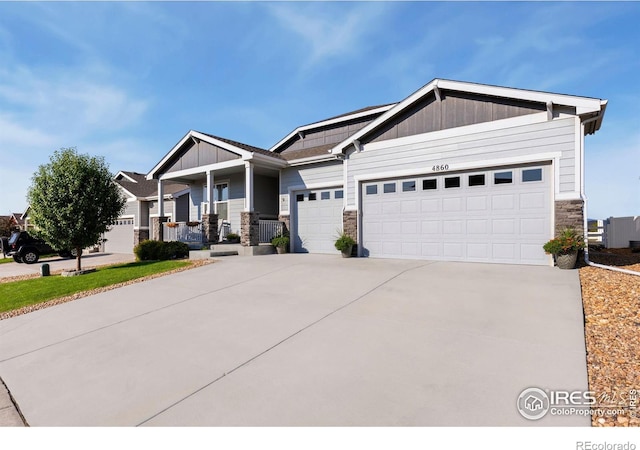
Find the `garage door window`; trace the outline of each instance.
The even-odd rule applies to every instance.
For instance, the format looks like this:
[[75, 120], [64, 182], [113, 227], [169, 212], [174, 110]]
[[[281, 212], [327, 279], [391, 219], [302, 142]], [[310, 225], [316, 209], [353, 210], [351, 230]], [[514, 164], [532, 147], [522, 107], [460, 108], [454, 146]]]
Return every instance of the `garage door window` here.
[[469, 175], [468, 180], [468, 185], [471, 186], [484, 186], [485, 184], [485, 175], [483, 174], [477, 174], [475, 175]]
[[321, 200], [329, 200], [330, 198], [330, 192], [328, 191], [324, 191], [326, 192], [321, 192]]
[[385, 183], [383, 187], [383, 192], [386, 193], [395, 193], [396, 191], [396, 184], [394, 183]]
[[296, 197], [296, 201], [299, 202], [303, 202], [304, 200], [304, 194], [297, 194]]
[[336, 190], [334, 194], [334, 198], [337, 199], [342, 199], [344, 196], [343, 190]]
[[422, 189], [425, 190], [433, 190], [437, 189], [437, 179], [424, 179], [422, 185]]
[[366, 194], [369, 195], [373, 195], [377, 194], [377, 185], [369, 185], [367, 186], [366, 187]]
[[534, 169], [524, 169], [522, 172], [522, 181], [525, 182], [530, 182], [541, 181], [542, 179], [542, 170], [541, 168], [538, 168]]
[[458, 188], [461, 186], [460, 182], [460, 178], [459, 176], [457, 177], [449, 177], [445, 178], [445, 189], [452, 188]]
[[403, 192], [408, 192], [417, 190], [416, 189], [416, 182], [414, 181], [406, 181], [402, 183], [402, 188]]
[[309, 193], [308, 198], [309, 201], [315, 201], [316, 199], [316, 193]]
[[513, 181], [513, 175], [511, 171], [507, 171], [503, 172], [496, 172], [494, 175], [494, 184], [511, 184]]

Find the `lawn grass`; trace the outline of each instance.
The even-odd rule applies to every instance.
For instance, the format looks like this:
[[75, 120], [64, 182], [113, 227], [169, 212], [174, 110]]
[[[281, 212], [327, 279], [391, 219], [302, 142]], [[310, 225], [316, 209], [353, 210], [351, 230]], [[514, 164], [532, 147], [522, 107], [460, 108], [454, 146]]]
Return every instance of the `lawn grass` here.
[[0, 264], [2, 264], [14, 262], [13, 258], [4, 258], [0, 257]]
[[4, 312], [89, 290], [100, 288], [155, 274], [169, 271], [189, 265], [188, 261], [163, 261], [149, 262], [145, 261], [114, 265], [100, 268], [95, 272], [79, 276], [70, 277], [54, 276], [36, 278], [0, 284], [0, 312]]

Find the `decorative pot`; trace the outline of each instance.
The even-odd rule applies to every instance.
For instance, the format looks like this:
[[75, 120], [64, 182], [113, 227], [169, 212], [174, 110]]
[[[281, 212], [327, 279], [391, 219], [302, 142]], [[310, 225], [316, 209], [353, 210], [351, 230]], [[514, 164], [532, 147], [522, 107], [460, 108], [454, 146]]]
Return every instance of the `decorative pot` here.
[[283, 254], [287, 253], [287, 247], [281, 246], [277, 246], [279, 247], [276, 247], [277, 254]]
[[343, 258], [347, 258], [351, 257], [353, 248], [353, 246], [349, 246], [347, 249], [342, 251], [341, 253]]
[[560, 254], [556, 255], [556, 263], [558, 268], [563, 269], [574, 269], [576, 264], [577, 258], [577, 252], [566, 254]]

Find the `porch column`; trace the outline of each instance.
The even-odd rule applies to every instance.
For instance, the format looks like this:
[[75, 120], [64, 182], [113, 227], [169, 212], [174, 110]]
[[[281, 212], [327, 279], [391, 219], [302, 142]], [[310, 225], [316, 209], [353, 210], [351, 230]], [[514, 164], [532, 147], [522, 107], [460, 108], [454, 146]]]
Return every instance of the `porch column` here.
[[162, 180], [158, 179], [158, 213], [159, 217], [163, 217], [165, 216], [164, 211], [164, 195], [163, 184]]
[[213, 170], [206, 171], [207, 183], [207, 187], [206, 191], [207, 193], [207, 197], [205, 200], [208, 204], [208, 209], [207, 214], [212, 214], [217, 213], [214, 207], [214, 193], [215, 183]]
[[254, 212], [254, 203], [253, 180], [254, 170], [252, 162], [245, 162], [245, 212]]

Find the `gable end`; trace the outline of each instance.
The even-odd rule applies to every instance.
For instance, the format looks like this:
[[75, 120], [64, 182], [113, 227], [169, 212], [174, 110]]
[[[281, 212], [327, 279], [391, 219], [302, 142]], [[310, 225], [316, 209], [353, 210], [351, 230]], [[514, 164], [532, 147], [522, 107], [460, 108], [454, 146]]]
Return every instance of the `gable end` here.
[[546, 110], [546, 105], [540, 103], [459, 92], [440, 90], [440, 101], [433, 92], [423, 97], [392, 120], [360, 139], [363, 143], [376, 142], [446, 129], [538, 113]]

